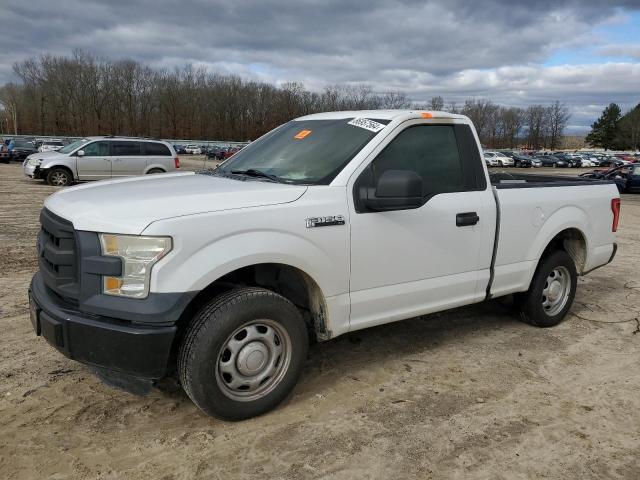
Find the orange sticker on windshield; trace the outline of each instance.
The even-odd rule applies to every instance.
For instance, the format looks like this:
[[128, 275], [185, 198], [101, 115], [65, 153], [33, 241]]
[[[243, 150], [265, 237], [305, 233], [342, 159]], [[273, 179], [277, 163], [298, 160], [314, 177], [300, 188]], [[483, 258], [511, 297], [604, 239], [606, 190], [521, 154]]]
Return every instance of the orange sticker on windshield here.
[[296, 139], [303, 139], [313, 132], [310, 130], [301, 130], [301, 131], [293, 137]]

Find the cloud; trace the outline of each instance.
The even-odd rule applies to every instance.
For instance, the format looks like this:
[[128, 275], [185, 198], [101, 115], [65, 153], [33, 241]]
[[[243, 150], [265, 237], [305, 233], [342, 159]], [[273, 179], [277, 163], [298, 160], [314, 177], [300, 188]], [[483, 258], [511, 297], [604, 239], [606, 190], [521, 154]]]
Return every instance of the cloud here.
[[[12, 78], [12, 63], [45, 53], [65, 55], [79, 48], [101, 56], [136, 59], [157, 68], [171, 68], [189, 63], [271, 82], [300, 81], [317, 90], [328, 84], [366, 82], [378, 90], [398, 89], [421, 101], [437, 93], [451, 100], [461, 101], [467, 96], [484, 96], [501, 103], [523, 105], [532, 102], [566, 101], [577, 113], [585, 105], [606, 104], [619, 98], [627, 104], [640, 101], [630, 90], [630, 74], [638, 78], [637, 64], [628, 60], [640, 58], [633, 45], [608, 45], [592, 32], [594, 25], [616, 25], [627, 21], [629, 12], [640, 8], [640, 1], [556, 0], [498, 0], [470, 1], [374, 0], [368, 2], [337, 0], [194, 1], [177, 3], [169, 0], [86, 1], [78, 0], [5, 0], [0, 58], [0, 84]], [[622, 57], [629, 62], [545, 67], [539, 66], [554, 52], [587, 46], [599, 48], [598, 55]]]
[[640, 42], [635, 44], [616, 44], [606, 45], [596, 49], [595, 53], [600, 56], [613, 57], [629, 57], [640, 60]]

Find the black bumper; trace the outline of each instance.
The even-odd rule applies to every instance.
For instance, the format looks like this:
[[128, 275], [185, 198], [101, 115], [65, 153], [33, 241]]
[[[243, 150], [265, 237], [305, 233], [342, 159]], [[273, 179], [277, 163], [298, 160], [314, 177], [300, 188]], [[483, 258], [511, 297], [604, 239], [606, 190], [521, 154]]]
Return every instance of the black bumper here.
[[162, 378], [166, 373], [172, 344], [177, 330], [175, 326], [157, 326], [141, 325], [104, 316], [83, 313], [73, 309], [63, 302], [45, 286], [40, 275], [36, 274], [33, 278], [29, 292], [32, 324], [37, 335], [42, 336], [53, 346], [67, 357], [81, 362], [141, 378], [150, 379]]

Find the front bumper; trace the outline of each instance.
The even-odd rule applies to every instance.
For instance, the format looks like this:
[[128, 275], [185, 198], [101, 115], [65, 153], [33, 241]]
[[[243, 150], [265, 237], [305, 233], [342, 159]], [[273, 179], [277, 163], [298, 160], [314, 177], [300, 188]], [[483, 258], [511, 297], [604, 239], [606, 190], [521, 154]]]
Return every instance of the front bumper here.
[[32, 178], [38, 178], [37, 170], [39, 170], [39, 166], [37, 165], [32, 165], [25, 162], [25, 164], [23, 164], [23, 172], [27, 177]]
[[157, 326], [141, 325], [109, 317], [80, 312], [62, 301], [45, 286], [40, 273], [36, 273], [31, 283], [29, 294], [32, 325], [37, 335], [42, 336], [53, 346], [68, 358], [88, 364], [140, 378], [151, 379], [161, 379], [166, 373], [172, 344], [177, 330], [176, 326]]

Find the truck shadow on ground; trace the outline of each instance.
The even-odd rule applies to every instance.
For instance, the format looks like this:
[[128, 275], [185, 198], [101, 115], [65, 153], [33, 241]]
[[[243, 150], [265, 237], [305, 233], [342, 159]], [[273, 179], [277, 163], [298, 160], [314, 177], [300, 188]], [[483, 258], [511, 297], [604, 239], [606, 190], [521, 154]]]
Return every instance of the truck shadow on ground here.
[[[462, 344], [470, 337], [483, 337], [503, 330], [507, 326], [521, 330], [519, 334], [524, 336], [533, 328], [519, 322], [508, 298], [463, 307], [370, 328], [347, 334], [330, 341], [312, 344], [300, 383], [285, 403], [291, 402], [293, 396], [297, 397], [296, 401], [304, 401], [308, 397], [312, 397], [328, 388], [342, 377], [348, 377], [356, 379], [360, 372], [368, 366], [385, 363], [396, 359], [400, 362], [408, 357], [427, 358], [432, 350], [443, 348], [452, 348], [456, 345]], [[179, 386], [177, 378], [173, 376], [155, 386], [167, 396], [175, 400], [188, 398]]]

